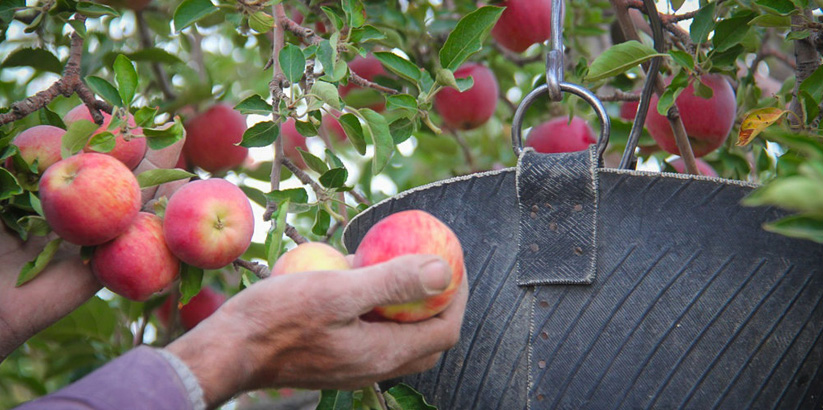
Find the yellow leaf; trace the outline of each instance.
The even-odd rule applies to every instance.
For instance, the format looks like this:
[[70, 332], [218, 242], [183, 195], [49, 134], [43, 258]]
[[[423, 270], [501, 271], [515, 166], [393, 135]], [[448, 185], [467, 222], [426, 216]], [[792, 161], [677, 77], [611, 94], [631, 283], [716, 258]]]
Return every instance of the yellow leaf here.
[[749, 112], [742, 122], [738, 137], [737, 146], [744, 146], [750, 143], [758, 134], [771, 125], [779, 122], [788, 111], [772, 107], [757, 109]]

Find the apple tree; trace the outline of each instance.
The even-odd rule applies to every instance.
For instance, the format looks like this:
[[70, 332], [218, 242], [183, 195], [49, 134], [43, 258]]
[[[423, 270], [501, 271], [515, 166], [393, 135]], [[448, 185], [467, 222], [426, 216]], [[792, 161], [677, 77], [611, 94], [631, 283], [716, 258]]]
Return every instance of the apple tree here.
[[[20, 347], [0, 364], [0, 406], [8, 407], [57, 390], [138, 344], [164, 345], [193, 326], [227, 298], [270, 274], [269, 269], [285, 250], [305, 241], [322, 241], [342, 249], [339, 236], [348, 220], [371, 204], [408, 189], [442, 179], [516, 165], [510, 139], [513, 112], [526, 94], [546, 81], [545, 55], [550, 34], [550, 0], [465, 1], [289, 0], [113, 0], [98, 2], [67, 0], [5, 0], [0, 3], [0, 212], [5, 229], [25, 240], [41, 240], [44, 250], [21, 270], [16, 286], [24, 286], [46, 267], [59, 244], [44, 217], [37, 186], [46, 164], [87, 150], [114, 155], [120, 137], [146, 145], [141, 152], [161, 150], [187, 138], [177, 168], [138, 173], [137, 178], [143, 188], [190, 178], [225, 178], [240, 188], [254, 205], [256, 222], [252, 243], [241, 257], [221, 269], [184, 268], [173, 290], [138, 303], [106, 290]], [[612, 118], [611, 142], [604, 162], [616, 168], [627, 145], [650, 61], [660, 59], [661, 72], [651, 78], [654, 96], [630, 165], [648, 170], [696, 173], [763, 184], [744, 205], [775, 205], [792, 211], [793, 215], [766, 225], [764, 229], [823, 243], [823, 140], [820, 128], [823, 99], [823, 26], [814, 10], [819, 4], [804, 0], [755, 0], [746, 2], [669, 0], [657, 3], [657, 11], [641, 0], [566, 0], [563, 20], [565, 80], [591, 89], [605, 102]], [[593, 143], [599, 126], [592, 108], [574, 96], [533, 105], [524, 118], [526, 144], [546, 153], [580, 150]], [[403, 385], [394, 391], [322, 392], [321, 409], [343, 400], [357, 408], [421, 408], [424, 399]], [[272, 402], [291, 392], [264, 391], [245, 394], [235, 400], [238, 406]], [[51, 157], [26, 153], [24, 138], [52, 145]], [[663, 26], [662, 44], [653, 45], [650, 13]], [[162, 216], [167, 197], [161, 195], [147, 207]], [[69, 113], [79, 106], [84, 113], [80, 120]]]

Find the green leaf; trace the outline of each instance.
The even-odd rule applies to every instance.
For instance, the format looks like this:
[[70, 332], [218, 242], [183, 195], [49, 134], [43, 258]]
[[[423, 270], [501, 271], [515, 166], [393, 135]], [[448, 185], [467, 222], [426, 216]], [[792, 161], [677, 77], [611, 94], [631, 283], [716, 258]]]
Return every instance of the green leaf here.
[[386, 97], [386, 105], [387, 109], [400, 111], [405, 116], [411, 118], [417, 115], [418, 109], [417, 100], [412, 96], [408, 94], [397, 94]]
[[396, 120], [390, 124], [390, 131], [394, 144], [399, 144], [403, 142], [409, 138], [412, 134], [414, 130], [414, 123], [407, 118], [401, 118]]
[[318, 131], [316, 126], [312, 122], [308, 121], [295, 121], [295, 127], [298, 132], [305, 137], [312, 137], [317, 135]]
[[344, 167], [340, 167], [338, 168], [334, 168], [327, 171], [320, 176], [319, 180], [324, 187], [329, 188], [337, 188], [342, 187], [345, 183], [348, 176], [348, 170]]
[[84, 1], [82, 1], [77, 3], [76, 10], [80, 13], [87, 17], [93, 18], [107, 15], [116, 16], [120, 16], [120, 13], [108, 6], [102, 4]]
[[684, 89], [688, 87], [689, 76], [687, 75], [685, 71], [681, 71], [674, 77], [664, 93], [659, 99], [657, 107], [658, 113], [661, 115], [666, 116], [669, 110], [674, 104], [677, 98]]
[[673, 61], [690, 72], [694, 70], [694, 59], [690, 54], [680, 50], [670, 50], [669, 53], [670, 57], [672, 57]]
[[91, 136], [99, 127], [97, 124], [87, 120], [81, 119], [71, 123], [62, 138], [61, 149], [61, 154], [62, 158], [66, 158], [79, 152], [86, 146]]
[[375, 52], [374, 55], [388, 70], [416, 85], [420, 78], [421, 70], [415, 64], [391, 52]]
[[49, 242], [35, 259], [26, 263], [21, 269], [15, 286], [19, 287], [33, 279], [46, 268], [53, 258], [59, 247], [63, 239], [58, 238]]
[[343, 105], [341, 101], [337, 87], [327, 82], [319, 80], [312, 85], [311, 93], [330, 106], [339, 110], [343, 108]]
[[[343, 62], [339, 60], [336, 48], [337, 46], [337, 40], [339, 37], [339, 32], [334, 32], [329, 40], [324, 40], [320, 42], [317, 52], [317, 56], [324, 68], [324, 73], [323, 79], [330, 82], [335, 82], [344, 78], [348, 71], [347, 65]], [[331, 40], [334, 40], [333, 45]]]
[[7, 0], [0, 3], [0, 14], [4, 14], [10, 12], [14, 12], [15, 10], [22, 9], [26, 7], [26, 0]]
[[88, 144], [88, 148], [94, 151], [102, 153], [107, 153], [111, 151], [115, 148], [116, 142], [116, 138], [111, 132], [105, 131], [100, 133], [96, 134], [89, 140]]
[[773, 222], [764, 224], [763, 228], [768, 231], [787, 236], [796, 238], [805, 239], [820, 243], [823, 243], [823, 218], [804, 215], [792, 215]]
[[275, 225], [269, 231], [267, 238], [267, 261], [269, 267], [274, 267], [282, 248], [282, 240], [286, 227], [286, 223], [288, 212], [290, 206], [288, 200], [279, 203], [277, 211], [277, 216]]
[[153, 47], [149, 47], [127, 54], [127, 55], [132, 61], [147, 62], [154, 62], [171, 65], [174, 64], [182, 63], [182, 61], [179, 57], [160, 48]]
[[805, 91], [799, 91], [799, 98], [806, 122], [808, 125], [817, 118], [820, 112], [819, 103], [815, 98]]
[[328, 167], [324, 161], [318, 157], [300, 148], [297, 148], [298, 151], [304, 160], [304, 161], [309, 168], [320, 174], [322, 174], [328, 171]]
[[351, 30], [350, 37], [350, 41], [354, 43], [363, 43], [371, 41], [381, 40], [386, 38], [385, 34], [375, 27], [370, 25], [365, 25], [365, 26]]
[[171, 125], [167, 124], [156, 128], [143, 128], [144, 135], [147, 139], [147, 143], [150, 149], [155, 150], [159, 150], [167, 147], [175, 143], [183, 138], [185, 130], [179, 116], [175, 116], [174, 121]]
[[382, 171], [389, 162], [394, 150], [394, 143], [387, 123], [385, 117], [370, 109], [361, 109], [360, 113], [364, 118], [371, 135], [375, 150], [372, 163], [373, 171], [375, 175]]
[[799, 11], [791, 0], [755, 0], [754, 3], [767, 13], [779, 16], [787, 16], [798, 13]]
[[280, 131], [278, 125], [271, 121], [264, 121], [253, 125], [244, 132], [242, 140], [238, 145], [249, 148], [254, 147], [262, 147], [271, 145], [279, 137]]
[[749, 24], [758, 26], [763, 27], [774, 27], [789, 28], [791, 25], [791, 21], [790, 17], [784, 16], [778, 16], [770, 14], [764, 14], [754, 18]]
[[354, 403], [353, 392], [349, 391], [327, 390], [322, 390], [321, 392], [320, 401], [315, 410], [350, 410], [354, 408]]
[[794, 211], [823, 216], [823, 201], [819, 200], [823, 197], [823, 183], [807, 176], [795, 175], [774, 180], [752, 192], [741, 202], [746, 206], [758, 206], [771, 205]]
[[270, 115], [273, 111], [272, 105], [265, 101], [260, 95], [255, 94], [248, 97], [236, 105], [234, 109], [245, 115], [253, 114], [262, 115]]
[[595, 81], [616, 76], [627, 71], [632, 68], [657, 56], [668, 56], [668, 54], [657, 53], [654, 49], [637, 41], [631, 40], [611, 47], [598, 56], [592, 63], [586, 78], [587, 81]]
[[361, 26], [365, 23], [365, 11], [362, 2], [359, 0], [342, 0], [341, 5], [347, 20], [348, 27], [357, 28]]
[[134, 119], [137, 126], [142, 127], [149, 127], [154, 125], [154, 121], [158, 111], [158, 107], [142, 107], [134, 113]]
[[249, 15], [249, 27], [258, 32], [259, 33], [266, 33], [274, 28], [274, 17], [262, 11], [258, 11]]
[[141, 189], [156, 186], [165, 183], [190, 178], [197, 176], [182, 169], [160, 169], [153, 169], [145, 171], [136, 176], [138, 182]]
[[138, 82], [138, 76], [133, 64], [125, 55], [119, 54], [114, 61], [113, 69], [115, 74], [115, 80], [118, 86], [118, 90], [121, 97], [122, 101], [125, 106], [130, 106], [135, 94]]
[[458, 86], [454, 74], [451, 70], [441, 68], [436, 70], [435, 74], [436, 76], [436, 84], [446, 87], [450, 87], [458, 90]]
[[472, 88], [474, 84], [474, 80], [470, 75], [469, 77], [461, 78], [457, 78], [455, 79], [456, 85], [458, 91], [463, 92], [467, 90]]
[[312, 227], [312, 233], [319, 236], [325, 236], [330, 226], [330, 217], [329, 213], [321, 209], [319, 209], [316, 214], [314, 223]]
[[360, 155], [365, 155], [366, 151], [366, 144], [363, 130], [359, 119], [354, 115], [350, 113], [347, 113], [340, 116], [338, 120], [343, 128], [347, 136]]
[[60, 116], [46, 106], [38, 110], [38, 114], [41, 124], [45, 125], [49, 125], [64, 129], [67, 127], [64, 122]]
[[8, 55], [0, 66], [0, 68], [21, 67], [31, 67], [36, 70], [44, 71], [62, 74], [63, 65], [57, 57], [47, 50], [40, 48], [23, 48], [16, 50]]
[[88, 76], [84, 79], [86, 83], [92, 91], [114, 106], [122, 107], [124, 105], [121, 96], [115, 87], [105, 79], [95, 76]]
[[788, 41], [792, 41], [803, 40], [807, 38], [811, 35], [811, 31], [809, 30], [801, 30], [799, 31], [792, 31], [787, 34], [786, 39]]
[[670, 0], [669, 3], [671, 4], [672, 8], [673, 11], [677, 11], [684, 4], [685, 0]]
[[180, 293], [180, 303], [184, 305], [190, 301], [192, 297], [196, 296], [201, 290], [204, 273], [203, 269], [181, 262], [180, 267], [180, 283], [179, 287]]
[[811, 95], [819, 104], [823, 99], [823, 66], [820, 66], [800, 84], [799, 89], [801, 92], [805, 92]]
[[694, 82], [694, 94], [699, 97], [706, 99], [712, 98], [713, 94], [713, 89], [703, 83], [701, 79], [698, 78], [698, 80]]
[[175, 31], [178, 32], [208, 15], [218, 10], [209, 0], [183, 0], [174, 11], [173, 20]]
[[408, 409], [423, 410], [437, 410], [437, 408], [427, 403], [424, 397], [410, 386], [401, 382], [384, 393], [384, 396], [390, 410], [404, 410]]
[[44, 217], [40, 216], [33, 215], [29, 215], [23, 217], [18, 220], [18, 224], [24, 228], [27, 231], [29, 235], [41, 236], [45, 236], [50, 232], [50, 228]]
[[281, 204], [286, 201], [299, 204], [304, 204], [308, 202], [308, 195], [305, 188], [292, 188], [294, 189], [276, 190], [265, 194], [266, 198], [274, 203]]
[[715, 24], [715, 16], [716, 2], [709, 2], [698, 11], [694, 18], [689, 31], [691, 40], [697, 44], [702, 44], [708, 40], [708, 35], [714, 30]]
[[[332, 8], [325, 6], [321, 6], [321, 8], [337, 31], [339, 31], [343, 28], [344, 24], [343, 20]], [[354, 43], [358, 42], [352, 39]]]
[[305, 70], [306, 60], [300, 47], [288, 43], [281, 51], [279, 55], [279, 61], [283, 72], [287, 80], [292, 83], [298, 82], [302, 77]]
[[439, 54], [441, 66], [453, 71], [458, 69], [471, 55], [481, 50], [484, 41], [502, 13], [504, 9], [499, 7], [488, 6], [484, 6], [462, 17], [455, 28], [449, 35]]
[[4, 200], [23, 193], [24, 191], [15, 176], [5, 168], [0, 167], [0, 200]]
[[716, 27], [712, 42], [715, 48], [714, 52], [721, 52], [737, 45], [745, 38], [751, 28], [749, 22], [754, 18], [754, 14], [746, 14], [742, 16], [729, 18], [719, 22]]

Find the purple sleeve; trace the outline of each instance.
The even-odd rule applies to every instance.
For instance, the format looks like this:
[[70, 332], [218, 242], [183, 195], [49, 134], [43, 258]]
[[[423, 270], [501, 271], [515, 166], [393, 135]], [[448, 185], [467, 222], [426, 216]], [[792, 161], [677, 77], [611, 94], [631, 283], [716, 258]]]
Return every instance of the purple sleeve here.
[[141, 346], [114, 360], [76, 382], [58, 391], [36, 400], [22, 405], [17, 410], [62, 409], [113, 409], [194, 410], [187, 388], [172, 365], [159, 351], [145, 346]]

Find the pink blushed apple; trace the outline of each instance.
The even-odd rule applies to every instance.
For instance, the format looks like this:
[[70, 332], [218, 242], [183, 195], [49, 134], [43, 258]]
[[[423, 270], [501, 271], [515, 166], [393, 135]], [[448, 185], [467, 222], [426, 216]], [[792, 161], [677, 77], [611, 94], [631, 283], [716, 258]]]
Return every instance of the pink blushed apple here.
[[98, 245], [113, 239], [124, 232], [131, 224], [139, 211], [141, 203], [140, 188], [134, 175], [123, 163], [110, 156], [96, 153], [83, 153], [59, 161], [47, 169], [41, 178], [39, 184], [40, 197], [45, 217], [51, 228], [61, 237], [67, 241], [78, 245], [87, 246]]
[[[716, 177], [718, 177], [716, 170], [707, 163], [700, 158], [696, 158], [697, 168], [701, 175]], [[677, 158], [668, 162], [679, 173], [686, 173], [685, 161], [681, 158]]]
[[216, 104], [204, 112], [192, 118], [185, 123], [185, 127], [187, 134], [183, 151], [186, 159], [190, 165], [199, 167], [211, 173], [224, 171], [235, 168], [243, 164], [248, 154], [247, 148], [236, 145], [242, 141], [243, 135], [247, 128], [245, 116], [226, 104]]
[[[189, 302], [181, 307], [179, 311], [180, 322], [185, 330], [190, 330], [214, 313], [226, 300], [226, 296], [222, 293], [207, 286], [202, 288], [200, 292], [189, 300]], [[163, 325], [168, 327], [170, 322], [170, 315], [173, 309], [178, 307], [172, 305], [172, 298], [167, 298], [157, 311], [158, 318]]]
[[515, 52], [523, 52], [532, 45], [548, 40], [551, 35], [551, 0], [507, 0], [497, 5], [506, 8], [496, 23], [491, 33], [493, 38], [502, 46]]
[[272, 269], [272, 275], [277, 276], [286, 274], [313, 271], [342, 270], [347, 270], [351, 268], [350, 264], [343, 254], [331, 246], [321, 242], [308, 242], [299, 245], [295, 248], [287, 252], [279, 257]]
[[451, 128], [467, 130], [479, 127], [491, 118], [495, 111], [497, 104], [499, 89], [495, 75], [490, 69], [481, 64], [475, 63], [467, 63], [454, 72], [455, 79], [473, 77], [473, 86], [469, 89], [462, 92], [452, 88], [443, 88], [435, 97], [435, 108], [442, 117], [445, 123]]
[[171, 252], [165, 242], [161, 220], [158, 216], [141, 211], [128, 229], [118, 237], [95, 248], [91, 262], [92, 271], [101, 283], [113, 292], [131, 300], [144, 301], [152, 295], [165, 289], [175, 280], [179, 273], [180, 262]]
[[464, 260], [462, 247], [455, 233], [445, 224], [427, 212], [419, 210], [410, 210], [392, 214], [373, 225], [362, 239], [355, 253], [353, 265], [356, 268], [375, 265], [405, 254], [428, 254], [441, 256], [451, 268], [452, 276], [449, 286], [444, 292], [419, 301], [402, 304], [376, 307], [373, 312], [384, 318], [400, 322], [414, 322], [429, 318], [443, 311], [451, 302], [464, 276]]
[[[132, 171], [142, 160], [147, 150], [147, 145], [145, 137], [142, 137], [142, 128], [137, 127], [133, 116], [128, 113], [127, 124], [131, 127], [136, 127], [132, 131], [133, 136], [125, 136], [122, 132], [117, 129], [109, 131], [115, 135], [115, 148], [106, 154], [118, 159], [122, 162]], [[76, 121], [81, 119], [94, 122], [86, 104], [81, 104], [69, 111], [64, 117], [64, 121], [67, 126]], [[107, 129], [113, 118], [108, 113], [102, 112], [104, 120], [102, 125], [93, 135], [99, 134], [108, 130]], [[89, 148], [85, 147], [84, 152], [95, 152]]]
[[244, 253], [250, 244], [254, 228], [252, 210], [248, 199], [240, 188], [224, 179], [213, 178], [188, 183], [172, 195], [166, 207], [164, 221], [164, 231], [167, 243], [172, 252], [185, 263], [205, 269], [217, 269], [227, 265]]
[[577, 117], [573, 117], [571, 121], [566, 117], [562, 117], [551, 120], [533, 128], [528, 135], [526, 145], [535, 149], [535, 151], [543, 153], [552, 153], [573, 152], [587, 149], [590, 145], [597, 142], [594, 132], [584, 119]]
[[21, 156], [28, 164], [32, 164], [37, 160], [37, 168], [39, 173], [43, 173], [47, 168], [61, 159], [61, 146], [62, 138], [66, 131], [60, 128], [48, 125], [39, 125], [27, 129], [19, 134], [12, 140], [11, 144], [17, 146]]

